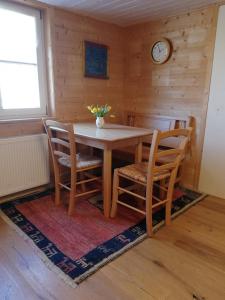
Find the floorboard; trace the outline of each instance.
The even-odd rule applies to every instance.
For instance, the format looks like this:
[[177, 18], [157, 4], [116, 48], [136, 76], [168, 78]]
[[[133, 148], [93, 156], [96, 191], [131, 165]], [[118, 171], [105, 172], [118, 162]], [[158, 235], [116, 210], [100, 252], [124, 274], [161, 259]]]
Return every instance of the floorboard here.
[[225, 300], [225, 200], [212, 197], [208, 197], [174, 220], [171, 226], [164, 227], [158, 231], [152, 239], [147, 239], [98, 271], [82, 283], [75, 289], [64, 283], [54, 272], [49, 270], [37, 254], [34, 248], [30, 245], [0, 218], [0, 299], [9, 300], [22, 300], [26, 299], [33, 300], [39, 299], [94, 300], [137, 299], [184, 300], [188, 299], [201, 300]]

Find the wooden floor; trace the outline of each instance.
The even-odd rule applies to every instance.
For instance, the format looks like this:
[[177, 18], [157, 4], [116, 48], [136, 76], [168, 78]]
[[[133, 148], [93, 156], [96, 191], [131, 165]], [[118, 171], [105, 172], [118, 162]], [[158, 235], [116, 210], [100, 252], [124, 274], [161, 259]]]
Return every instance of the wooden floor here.
[[202, 300], [225, 300], [225, 200], [208, 197], [172, 222], [171, 226], [162, 228], [152, 239], [148, 239], [104, 267], [74, 289], [65, 284], [51, 271], [45, 265], [35, 253], [35, 251], [2, 220], [0, 220], [0, 299], [10, 300], [63, 299], [67, 300], [74, 299], [84, 300], [105, 299], [152, 299], [183, 300], [187, 299]]

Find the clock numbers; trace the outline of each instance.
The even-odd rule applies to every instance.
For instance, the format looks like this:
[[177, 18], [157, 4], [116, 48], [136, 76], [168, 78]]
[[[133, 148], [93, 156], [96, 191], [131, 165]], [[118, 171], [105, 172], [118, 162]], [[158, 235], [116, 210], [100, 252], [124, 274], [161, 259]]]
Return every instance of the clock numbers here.
[[170, 44], [165, 40], [166, 41], [162, 40], [163, 41], [158, 41], [155, 43], [154, 44], [151, 50], [151, 54], [153, 61], [153, 62], [158, 63], [163, 63], [168, 59], [170, 52]]

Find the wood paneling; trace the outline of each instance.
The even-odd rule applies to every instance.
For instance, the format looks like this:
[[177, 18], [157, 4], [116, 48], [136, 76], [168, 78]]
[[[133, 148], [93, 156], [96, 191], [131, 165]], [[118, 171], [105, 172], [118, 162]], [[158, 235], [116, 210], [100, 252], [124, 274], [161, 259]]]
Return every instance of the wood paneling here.
[[[127, 28], [123, 28], [54, 8], [42, 6], [46, 13], [46, 33], [49, 83], [50, 93], [49, 110], [51, 114], [63, 120], [75, 120], [92, 119], [85, 106], [95, 103], [112, 105], [116, 118], [109, 121], [120, 122], [123, 110], [184, 117], [192, 114], [196, 120], [197, 155], [188, 162], [185, 177], [185, 184], [189, 186], [197, 186], [198, 181], [206, 114], [207, 109], [213, 50], [217, 17], [217, 6], [210, 6], [206, 8], [179, 16], [133, 26]], [[84, 52], [83, 43], [84, 39], [109, 45], [109, 80], [103, 80], [87, 78], [83, 76], [84, 61], [83, 56]], [[167, 37], [172, 41], [174, 50], [171, 59], [164, 65], [154, 65], [150, 58], [150, 48], [153, 41], [162, 36]], [[8, 135], [28, 134], [37, 128], [32, 122], [28, 127], [18, 126], [14, 123], [0, 126], [4, 136]], [[34, 5], [35, 1], [27, 0], [16, 0], [20, 2]], [[42, 127], [40, 121], [38, 127]]]
[[[139, 112], [176, 116], [186, 116], [191, 115], [195, 117], [196, 121], [197, 156], [192, 158], [186, 166], [185, 171], [184, 183], [189, 186], [197, 186], [199, 173], [199, 167], [201, 158], [202, 144], [204, 136], [205, 121], [208, 99], [215, 34], [217, 15], [217, 6], [212, 6], [207, 8], [183, 15], [162, 20], [129, 27], [125, 30], [127, 39], [125, 53], [126, 51], [125, 70], [125, 87], [124, 106], [134, 111]], [[171, 40], [173, 47], [173, 51], [172, 56], [168, 62], [162, 65], [157, 65], [153, 64], [150, 58], [150, 49], [153, 42], [160, 37], [165, 37]]]
[[45, 131], [44, 130], [42, 123], [39, 119], [30, 119], [28, 120], [24, 120], [4, 121], [0, 121], [0, 138], [3, 138], [15, 136], [19, 136], [37, 134]]
[[[119, 119], [120, 117], [121, 105], [123, 101], [124, 55], [123, 42], [123, 30], [117, 26], [97, 21], [60, 10], [56, 10], [54, 21], [54, 36], [55, 82], [56, 116], [63, 120], [85, 119], [90, 118], [90, 114], [85, 106], [96, 103], [101, 104], [107, 103], [113, 107], [113, 111]], [[84, 78], [84, 40], [88, 40], [109, 46], [109, 80]]]
[[50, 270], [37, 254], [37, 251], [0, 218], [0, 299], [21, 300], [27, 299], [70, 300], [121, 300], [136, 299], [149, 300], [153, 299], [184, 300], [192, 299], [225, 300], [224, 282], [225, 266], [225, 243], [224, 239], [225, 229], [225, 203], [218, 198], [208, 197], [174, 220], [170, 226], [164, 227], [157, 232], [154, 238], [147, 239], [99, 270], [74, 289], [64, 282], [55, 272]]

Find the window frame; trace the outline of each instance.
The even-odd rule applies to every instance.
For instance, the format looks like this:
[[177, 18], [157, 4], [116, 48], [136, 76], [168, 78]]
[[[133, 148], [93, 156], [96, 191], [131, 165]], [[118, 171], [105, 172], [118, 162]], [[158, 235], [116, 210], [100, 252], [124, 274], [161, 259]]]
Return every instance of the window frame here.
[[17, 119], [23, 119], [39, 117], [46, 116], [47, 114], [47, 100], [48, 96], [47, 87], [47, 78], [46, 61], [44, 39], [44, 24], [42, 11], [36, 8], [28, 7], [23, 5], [12, 3], [7, 3], [0, 0], [0, 8], [6, 9], [21, 13], [35, 18], [36, 27], [37, 49], [37, 64], [38, 80], [40, 100], [40, 108], [32, 108], [10, 109], [3, 109], [1, 106], [1, 89], [0, 92], [0, 120]]

